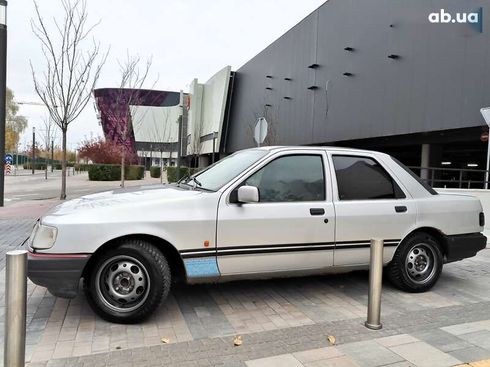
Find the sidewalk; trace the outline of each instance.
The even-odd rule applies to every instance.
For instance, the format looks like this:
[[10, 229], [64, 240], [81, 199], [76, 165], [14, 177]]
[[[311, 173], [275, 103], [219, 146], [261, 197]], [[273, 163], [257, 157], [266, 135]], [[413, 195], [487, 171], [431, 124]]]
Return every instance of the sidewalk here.
[[[474, 305], [464, 310], [465, 316], [470, 320], [482, 320], [453, 325], [450, 318], [457, 317], [463, 311], [462, 307], [450, 307], [427, 313], [417, 319], [417, 313], [391, 315], [384, 320], [386, 326], [381, 331], [370, 331], [362, 325], [362, 319], [349, 320], [243, 335], [243, 343], [240, 347], [233, 344], [234, 336], [196, 340], [187, 342], [115, 351], [74, 358], [54, 359], [49, 361], [29, 364], [30, 367], [53, 366], [59, 367], [78, 366], [191, 366], [304, 367], [379, 367], [383, 366], [398, 367], [448, 367], [490, 358], [490, 319], [487, 319], [490, 302]], [[336, 335], [336, 346], [329, 345], [327, 335]], [[479, 364], [480, 367], [488, 366], [488, 362]], [[404, 329], [409, 333], [398, 333]]]
[[[363, 326], [366, 316], [368, 272], [300, 278], [248, 281], [217, 284], [173, 286], [169, 297], [149, 320], [135, 325], [121, 325], [105, 322], [91, 311], [82, 293], [72, 301], [53, 297], [43, 288], [28, 282], [26, 360], [28, 366], [232, 366], [252, 367], [269, 366], [291, 367], [352, 366], [380, 367], [427, 366], [443, 367], [490, 359], [490, 248], [472, 258], [445, 265], [441, 279], [431, 291], [418, 294], [405, 293], [393, 288], [387, 281], [383, 284], [382, 307], [383, 329], [374, 332]], [[0, 316], [5, 313], [3, 290], [5, 286], [4, 252], [18, 247], [29, 234], [36, 218], [59, 200], [33, 201], [16, 203], [0, 210]], [[3, 341], [4, 324], [0, 317], [0, 345]], [[233, 341], [239, 334], [244, 344], [235, 347]], [[330, 345], [327, 336], [335, 336], [335, 345]], [[167, 344], [162, 343], [162, 338], [169, 339]], [[477, 367], [489, 366], [482, 362]]]

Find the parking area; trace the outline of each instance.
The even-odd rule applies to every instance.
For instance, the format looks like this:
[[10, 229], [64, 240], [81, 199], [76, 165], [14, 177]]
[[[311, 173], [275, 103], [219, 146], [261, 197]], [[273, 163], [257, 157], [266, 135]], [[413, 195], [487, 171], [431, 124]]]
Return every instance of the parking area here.
[[[410, 356], [428, 353], [439, 362], [431, 365], [451, 365], [490, 357], [490, 250], [486, 249], [473, 258], [447, 265], [439, 282], [432, 291], [421, 294], [411, 294], [398, 291], [385, 281], [383, 290], [382, 317], [384, 328], [380, 331], [371, 331], [362, 326], [366, 313], [368, 278], [367, 271], [343, 275], [225, 283], [209, 285], [175, 286], [165, 304], [145, 323], [134, 325], [118, 325], [105, 322], [94, 314], [82, 295], [73, 300], [57, 299], [44, 289], [28, 282], [27, 360], [32, 366], [91, 365], [133, 365], [211, 365], [290, 366], [365, 365], [376, 366], [410, 361]], [[28, 218], [0, 219], [0, 230], [2, 234], [0, 285], [0, 313], [4, 315], [4, 254], [8, 249], [15, 248], [29, 233], [34, 220]], [[232, 341], [237, 334], [243, 337], [243, 345], [235, 348]], [[328, 347], [327, 334], [335, 336], [337, 347]], [[423, 360], [411, 361], [411, 365], [426, 365]], [[380, 339], [397, 335], [396, 339]], [[277, 358], [272, 362], [261, 358]], [[162, 344], [162, 338], [167, 339], [168, 344]], [[334, 364], [341, 361], [354, 364]]]

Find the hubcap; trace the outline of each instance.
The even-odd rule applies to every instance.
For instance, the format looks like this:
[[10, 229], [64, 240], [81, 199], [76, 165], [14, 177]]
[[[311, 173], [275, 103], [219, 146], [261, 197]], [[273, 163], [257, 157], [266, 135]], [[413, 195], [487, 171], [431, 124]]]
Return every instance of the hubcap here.
[[102, 301], [111, 309], [118, 312], [129, 312], [135, 310], [143, 304], [148, 295], [150, 284], [149, 277], [146, 269], [139, 261], [132, 257], [126, 256], [116, 256], [104, 262], [97, 272], [96, 277], [96, 291]]
[[435, 274], [437, 266], [437, 257], [435, 251], [431, 246], [421, 243], [423, 244], [418, 244], [412, 247], [408, 253], [405, 263], [407, 273], [413, 282], [421, 284], [428, 282]]

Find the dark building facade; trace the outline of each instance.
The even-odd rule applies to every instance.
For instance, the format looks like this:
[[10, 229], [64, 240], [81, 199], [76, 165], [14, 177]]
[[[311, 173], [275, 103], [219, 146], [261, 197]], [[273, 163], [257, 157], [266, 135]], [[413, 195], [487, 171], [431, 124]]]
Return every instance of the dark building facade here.
[[229, 153], [241, 149], [255, 146], [251, 130], [258, 117], [265, 117], [270, 125], [268, 145], [339, 145], [381, 150], [396, 156], [407, 164], [421, 166], [476, 167], [484, 170], [487, 144], [481, 136], [488, 129], [478, 110], [490, 105], [490, 3], [482, 0], [329, 0], [259, 54], [236, 71], [225, 151]]

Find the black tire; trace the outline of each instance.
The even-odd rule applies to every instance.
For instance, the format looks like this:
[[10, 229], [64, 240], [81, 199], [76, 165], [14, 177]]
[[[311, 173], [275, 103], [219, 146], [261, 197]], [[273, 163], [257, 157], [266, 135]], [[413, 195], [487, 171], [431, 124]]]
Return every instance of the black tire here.
[[98, 315], [109, 322], [129, 324], [139, 322], [150, 316], [167, 296], [171, 286], [171, 274], [169, 265], [165, 257], [157, 248], [147, 241], [136, 239], [129, 239], [99, 254], [85, 276], [84, 288], [89, 305]]
[[392, 284], [403, 291], [412, 292], [424, 292], [432, 288], [436, 283], [442, 271], [443, 263], [443, 256], [440, 245], [434, 237], [426, 233], [420, 232], [412, 235], [403, 241], [398, 247], [391, 262], [387, 268], [387, 275]]

